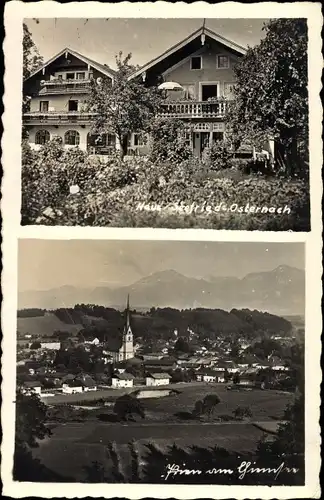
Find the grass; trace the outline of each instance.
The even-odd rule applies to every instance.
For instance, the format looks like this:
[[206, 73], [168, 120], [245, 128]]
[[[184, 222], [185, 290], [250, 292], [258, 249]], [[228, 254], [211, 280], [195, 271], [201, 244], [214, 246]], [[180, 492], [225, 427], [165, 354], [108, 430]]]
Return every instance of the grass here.
[[[192, 386], [176, 386], [181, 394], [157, 399], [143, 400], [148, 416], [147, 420], [129, 423], [104, 423], [99, 421], [95, 414], [112, 410], [92, 410], [90, 419], [80, 422], [70, 422], [57, 425], [53, 430], [53, 436], [40, 443], [40, 447], [32, 452], [47, 466], [65, 476], [73, 476], [77, 482], [85, 479], [83, 467], [97, 460], [105, 465], [105, 470], [109, 471], [110, 464], [105, 451], [109, 442], [115, 442], [124, 468], [129, 467], [130, 458], [128, 444], [133, 439], [137, 442], [141, 460], [146, 456], [145, 444], [152, 442], [162, 450], [174, 443], [181, 447], [188, 447], [195, 445], [208, 448], [216, 445], [242, 453], [254, 451], [258, 442], [264, 434], [264, 422], [269, 422], [274, 417], [281, 418], [284, 409], [294, 395], [274, 391], [244, 390], [237, 392], [227, 391], [224, 386], [213, 384], [203, 384]], [[174, 413], [181, 411], [191, 411], [196, 400], [216, 391], [222, 401], [217, 407], [215, 414], [228, 414], [239, 405], [251, 407], [256, 426], [249, 422], [210, 423], [192, 422], [188, 425], [174, 418]]]
[[63, 322], [53, 313], [47, 313], [43, 316], [31, 317], [22, 318], [24, 317], [17, 317], [17, 332], [20, 334], [35, 334], [43, 337], [52, 336], [55, 331], [66, 331], [72, 334], [76, 334], [83, 328], [81, 324], [68, 324]]

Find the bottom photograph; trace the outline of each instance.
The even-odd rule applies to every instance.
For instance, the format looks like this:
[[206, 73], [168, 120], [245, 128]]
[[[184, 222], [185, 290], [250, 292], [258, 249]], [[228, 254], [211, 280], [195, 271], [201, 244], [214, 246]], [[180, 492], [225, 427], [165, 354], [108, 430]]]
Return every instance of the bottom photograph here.
[[194, 484], [243, 485], [305, 485], [304, 395], [305, 285], [305, 249], [303, 243], [227, 242], [135, 240], [77, 240], [19, 239], [18, 273], [16, 425], [13, 479], [17, 481], [44, 482]]

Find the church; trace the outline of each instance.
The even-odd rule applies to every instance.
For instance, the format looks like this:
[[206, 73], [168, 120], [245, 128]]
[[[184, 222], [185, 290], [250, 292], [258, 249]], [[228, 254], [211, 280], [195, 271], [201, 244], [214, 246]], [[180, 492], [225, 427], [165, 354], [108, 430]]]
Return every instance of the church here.
[[125, 361], [134, 357], [134, 347], [133, 334], [131, 326], [130, 310], [129, 305], [129, 295], [128, 295], [126, 308], [125, 313], [125, 323], [122, 336], [122, 346], [115, 350], [110, 350], [106, 353], [111, 357], [113, 362]]

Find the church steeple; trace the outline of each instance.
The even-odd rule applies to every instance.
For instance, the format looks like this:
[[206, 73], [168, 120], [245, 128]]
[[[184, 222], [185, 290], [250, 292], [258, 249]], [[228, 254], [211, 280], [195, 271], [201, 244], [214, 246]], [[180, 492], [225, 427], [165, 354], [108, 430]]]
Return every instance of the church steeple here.
[[126, 332], [130, 327], [130, 316], [129, 299], [129, 293], [127, 296], [126, 313]]
[[130, 313], [129, 298], [129, 294], [127, 297], [127, 301], [125, 313], [126, 316], [122, 339], [122, 345], [119, 352], [119, 360], [126, 360], [134, 357], [133, 333], [131, 328], [130, 321]]

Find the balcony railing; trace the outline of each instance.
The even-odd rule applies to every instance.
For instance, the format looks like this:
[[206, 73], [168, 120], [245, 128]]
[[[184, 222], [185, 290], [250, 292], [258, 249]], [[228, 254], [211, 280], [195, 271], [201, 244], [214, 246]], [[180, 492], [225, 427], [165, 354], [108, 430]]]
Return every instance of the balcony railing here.
[[178, 101], [176, 102], [163, 103], [159, 112], [158, 115], [164, 117], [189, 118], [220, 118], [224, 117], [226, 109], [226, 103], [222, 101], [211, 102], [201, 101]]
[[89, 124], [92, 119], [96, 116], [96, 113], [86, 112], [80, 111], [58, 112], [42, 112], [36, 111], [38, 112], [32, 112], [24, 113], [23, 117], [23, 121], [26, 125], [49, 124], [57, 125], [64, 124], [69, 124], [76, 123], [81, 125], [84, 124]]
[[54, 80], [45, 80], [41, 82], [42, 88], [39, 93], [41, 95], [61, 94], [68, 93], [87, 93], [89, 92], [91, 80], [90, 79], [76, 80], [78, 79], [64, 80], [56, 79]]

